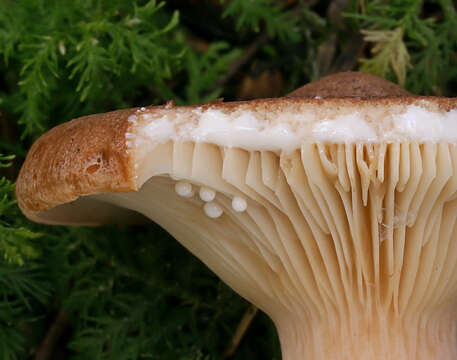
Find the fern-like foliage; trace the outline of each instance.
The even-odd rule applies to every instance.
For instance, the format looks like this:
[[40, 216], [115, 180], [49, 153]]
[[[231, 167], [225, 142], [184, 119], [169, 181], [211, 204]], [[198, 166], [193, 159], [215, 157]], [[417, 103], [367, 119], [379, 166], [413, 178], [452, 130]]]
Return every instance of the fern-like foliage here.
[[[0, 12], [0, 52], [5, 62], [19, 68], [18, 91], [14, 96], [6, 97], [7, 106], [20, 116], [20, 122], [24, 127], [24, 135], [36, 135], [49, 126], [49, 120], [54, 117], [53, 108], [54, 97], [64, 86], [70, 86], [76, 90], [70, 103], [87, 100], [89, 107], [95, 109], [93, 100], [106, 101], [118, 77], [131, 77], [137, 73], [143, 73], [149, 80], [169, 78], [176, 69], [182, 52], [182, 46], [170, 37], [170, 32], [178, 25], [179, 17], [177, 11], [170, 15], [163, 10], [164, 3], [151, 0], [142, 5], [138, 5], [134, 2], [104, 1], [71, 1], [64, 4], [60, 1], [35, 1], [19, 0], [12, 2], [2, 2]], [[134, 82], [127, 82], [126, 85], [139, 86]]]
[[219, 87], [214, 88], [217, 80], [222, 78], [231, 63], [241, 55], [241, 50], [236, 48], [231, 48], [230, 45], [224, 42], [215, 42], [208, 47], [207, 51], [200, 53], [189, 49], [183, 58], [183, 63], [186, 68], [187, 78], [181, 95], [165, 90], [166, 95], [170, 98], [174, 99], [176, 103], [180, 105], [189, 104], [197, 104], [212, 101], [220, 96], [222, 89]]
[[368, 59], [362, 59], [360, 70], [364, 72], [368, 72], [380, 76], [386, 76], [390, 69], [394, 71], [397, 81], [401, 86], [405, 86], [406, 75], [407, 69], [410, 65], [410, 57], [403, 39], [403, 31], [401, 27], [399, 27], [394, 30], [379, 31], [377, 30], [362, 30], [362, 34], [364, 35], [364, 40], [375, 44], [371, 50], [373, 57]]
[[[428, 3], [421, 0], [394, 1], [376, 0], [374, 1], [362, 1], [362, 13], [352, 13], [347, 16], [358, 20], [366, 41], [372, 43], [372, 57], [361, 60], [361, 70], [387, 77], [397, 81], [412, 91], [419, 94], [433, 94], [442, 95], [457, 78], [457, 72], [455, 68], [455, 59], [457, 52], [457, 4], [451, 0], [441, 0], [434, 3]], [[428, 11], [429, 6], [434, 8], [433, 12]]]
[[[0, 180], [0, 316], [0, 359], [15, 359], [26, 350], [24, 346], [26, 341], [22, 328], [33, 322], [35, 317], [32, 310], [37, 303], [42, 304], [46, 302], [49, 295], [49, 284], [44, 280], [40, 266], [34, 265], [33, 261], [38, 259], [40, 255], [39, 248], [35, 241], [42, 235], [25, 227], [25, 222], [17, 207], [14, 195], [14, 184], [2, 176]], [[14, 156], [5, 156], [0, 153], [0, 169], [10, 166]]]
[[[19, 265], [23, 265], [26, 258], [35, 258], [39, 255], [39, 251], [35, 248], [33, 240], [37, 239], [40, 235], [20, 225], [20, 218], [19, 211], [16, 205], [16, 201], [14, 197], [14, 183], [3, 177], [0, 180], [0, 255], [7, 261]], [[15, 155], [5, 156], [0, 153], [0, 168], [10, 166]]]
[[223, 3], [227, 2], [226, 9], [222, 17], [234, 17], [237, 30], [251, 30], [255, 32], [260, 32], [264, 27], [268, 34], [273, 37], [277, 36], [283, 41], [298, 41], [300, 38], [299, 33], [296, 28], [297, 18], [289, 11], [285, 11], [279, 2], [274, 0], [235, 0], [231, 1], [222, 1]]

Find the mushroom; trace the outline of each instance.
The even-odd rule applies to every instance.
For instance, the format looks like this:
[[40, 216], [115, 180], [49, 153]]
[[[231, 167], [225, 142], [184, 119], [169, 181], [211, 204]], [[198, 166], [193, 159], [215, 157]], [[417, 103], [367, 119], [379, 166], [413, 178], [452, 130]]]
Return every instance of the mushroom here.
[[237, 292], [269, 315], [277, 327], [284, 359], [457, 359], [457, 163], [457, 99], [415, 96], [387, 81], [367, 74], [341, 73], [312, 83], [283, 98], [227, 103], [219, 101], [199, 106], [175, 106], [171, 101], [163, 106], [131, 109], [83, 117], [58, 126], [39, 138], [31, 148], [17, 181], [16, 190], [19, 206], [30, 220], [49, 224], [96, 225], [108, 222], [134, 223], [149, 218], [163, 227]]

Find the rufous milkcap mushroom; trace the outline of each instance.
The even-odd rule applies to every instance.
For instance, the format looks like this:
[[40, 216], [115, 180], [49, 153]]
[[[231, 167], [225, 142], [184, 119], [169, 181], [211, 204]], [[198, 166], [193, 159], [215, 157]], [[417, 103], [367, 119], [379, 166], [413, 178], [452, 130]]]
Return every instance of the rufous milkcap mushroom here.
[[415, 96], [387, 81], [367, 74], [341, 73], [312, 83], [283, 98], [228, 103], [214, 102], [199, 106], [180, 106], [168, 105], [117, 111], [80, 118], [56, 127], [37, 140], [30, 150], [17, 181], [16, 190], [19, 206], [27, 217], [35, 221], [52, 224], [93, 225], [109, 222], [134, 222], [145, 217], [161, 225], [236, 291], [268, 314], [277, 326], [284, 360], [351, 359], [457, 359], [457, 122], [457, 99]]

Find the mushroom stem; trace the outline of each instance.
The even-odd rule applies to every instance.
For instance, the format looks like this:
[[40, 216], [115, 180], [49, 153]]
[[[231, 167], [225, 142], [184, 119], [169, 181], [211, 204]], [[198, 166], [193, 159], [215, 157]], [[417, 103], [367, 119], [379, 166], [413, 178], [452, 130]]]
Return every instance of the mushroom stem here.
[[456, 312], [455, 308], [447, 307], [446, 311], [442, 310], [424, 313], [420, 315], [399, 317], [392, 314], [379, 313], [370, 319], [364, 319], [357, 314], [343, 320], [335, 316], [315, 323], [311, 323], [305, 320], [301, 321], [299, 316], [295, 316], [289, 319], [283, 318], [276, 322], [280, 338], [283, 355], [283, 360], [311, 360], [346, 359], [383, 360], [387, 359], [404, 360], [457, 359], [457, 351]]

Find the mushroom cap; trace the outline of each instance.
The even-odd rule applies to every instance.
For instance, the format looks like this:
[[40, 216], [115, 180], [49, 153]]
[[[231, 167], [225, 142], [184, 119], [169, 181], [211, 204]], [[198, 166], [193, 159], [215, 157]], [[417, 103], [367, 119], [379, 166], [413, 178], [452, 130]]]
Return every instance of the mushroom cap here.
[[[131, 156], [127, 150], [125, 135], [130, 125], [127, 119], [136, 109], [129, 109], [103, 114], [86, 116], [55, 127], [40, 137], [32, 146], [22, 167], [16, 183], [15, 191], [19, 206], [25, 215], [33, 221], [54, 224], [96, 225], [108, 222], [129, 222], [139, 216], [129, 211], [99, 203], [83, 196], [106, 192], [127, 192], [136, 190], [134, 179], [134, 168]], [[89, 216], [87, 208], [94, 209]], [[77, 204], [71, 202], [79, 198]]]
[[[55, 127], [40, 137], [32, 146], [23, 165], [16, 183], [16, 194], [19, 206], [27, 217], [38, 222], [53, 224], [95, 225], [111, 222], [129, 223], [144, 220], [135, 212], [95, 201], [87, 196], [92, 194], [130, 192], [137, 191], [146, 180], [139, 174], [141, 157], [155, 146], [170, 140], [205, 142], [224, 146], [244, 148], [250, 150], [268, 150], [276, 152], [289, 152], [297, 148], [304, 142], [389, 142], [401, 140], [425, 141], [457, 140], [457, 99], [414, 96], [396, 85], [376, 76], [362, 73], [349, 72], [331, 75], [296, 90], [286, 97], [227, 103], [216, 101], [205, 105], [176, 107], [172, 104], [122, 110], [82, 117]], [[87, 206], [94, 211], [86, 212]]]
[[319, 96], [323, 98], [348, 97], [358, 97], [362, 98], [373, 97], [388, 97], [403, 96], [401, 97], [413, 96], [409, 92], [397, 85], [380, 77], [366, 73], [354, 72], [341, 72], [324, 77], [318, 81], [312, 82], [301, 87], [292, 92], [287, 96], [294, 97], [312, 97]]

